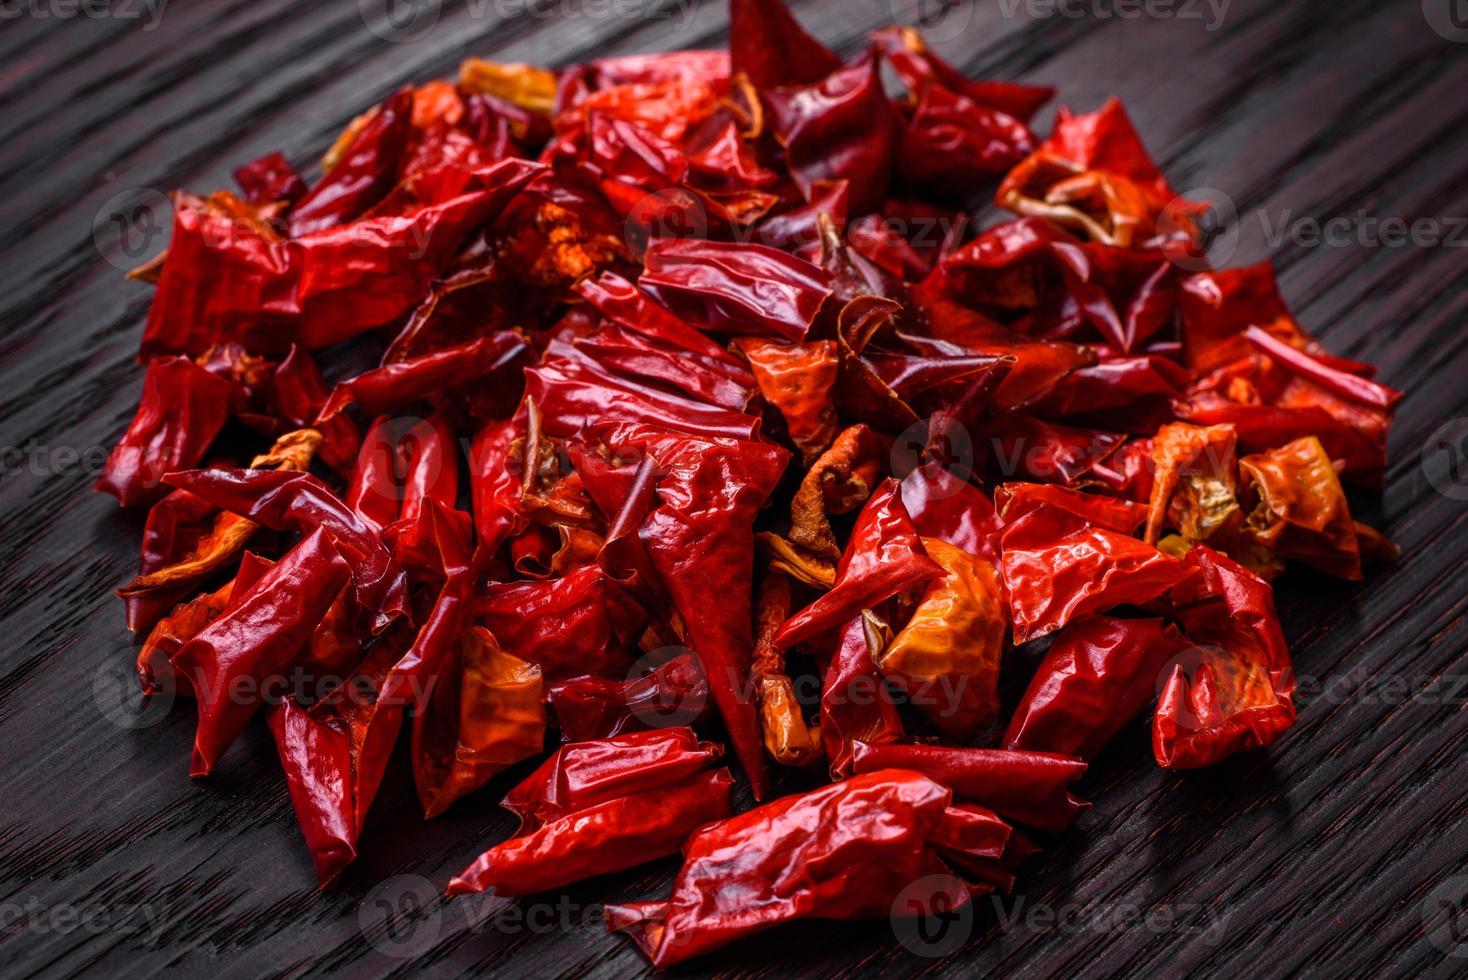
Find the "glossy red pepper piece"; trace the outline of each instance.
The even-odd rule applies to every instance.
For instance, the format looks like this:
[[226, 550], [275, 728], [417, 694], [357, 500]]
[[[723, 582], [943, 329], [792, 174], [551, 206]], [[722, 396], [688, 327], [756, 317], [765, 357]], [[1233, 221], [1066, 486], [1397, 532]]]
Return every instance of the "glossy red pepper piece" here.
[[553, 341], [541, 363], [526, 370], [526, 397], [538, 406], [544, 418], [545, 432], [556, 438], [569, 438], [589, 424], [613, 418], [699, 433], [751, 440], [759, 432], [761, 420], [756, 416], [710, 404], [625, 377], [605, 367], [572, 346]]
[[901, 498], [919, 535], [939, 539], [997, 564], [998, 555], [996, 537], [1003, 525], [995, 512], [994, 505], [983, 491], [940, 463], [931, 461], [915, 469], [901, 480]]
[[1173, 627], [1158, 619], [1124, 619], [1100, 616], [1071, 623], [1056, 635], [1013, 714], [1003, 741], [1007, 748], [1068, 754], [1090, 761], [1123, 727], [1144, 713], [1159, 689], [1159, 679], [1172, 660], [1194, 645]]
[[519, 816], [521, 830], [530, 830], [578, 811], [618, 798], [647, 793], [685, 780], [712, 767], [723, 752], [716, 743], [700, 741], [691, 728], [682, 726], [574, 742], [558, 748], [529, 776], [509, 792], [500, 805]]
[[785, 152], [786, 165], [807, 199], [811, 198], [820, 181], [846, 180], [850, 212], [857, 215], [881, 209], [898, 155], [900, 121], [882, 87], [879, 52], [872, 48], [820, 79], [807, 84], [768, 89], [762, 93], [768, 109], [770, 123]]
[[838, 779], [850, 775], [855, 744], [861, 742], [876, 744], [899, 740], [904, 736], [904, 728], [893, 697], [884, 684], [873, 657], [887, 640], [883, 625], [867, 612], [851, 620], [841, 632], [839, 642], [825, 669], [823, 680], [818, 731], [832, 779]]
[[406, 312], [428, 292], [429, 285], [469, 231], [489, 220], [541, 170], [537, 165], [513, 159], [475, 171], [473, 186], [462, 195], [400, 215], [372, 217], [286, 241], [206, 207], [196, 197], [177, 195], [173, 235], [141, 345], [143, 356], [184, 351], [197, 354], [220, 341], [233, 340], [254, 351], [285, 352], [293, 342], [314, 350], [387, 323]]
[[698, 742], [690, 729], [680, 728], [564, 745], [505, 798], [502, 805], [521, 816], [521, 825], [514, 836], [486, 852], [449, 883], [448, 895], [476, 893], [492, 888], [499, 896], [521, 895], [558, 888], [582, 879], [629, 868], [677, 851], [683, 840], [699, 826], [729, 816], [732, 779], [726, 769], [710, 770], [719, 754], [716, 746]]
[[696, 327], [728, 334], [774, 336], [797, 342], [803, 340], [831, 291], [828, 278], [819, 268], [790, 254], [762, 245], [665, 238], [652, 242], [644, 258], [645, 268], [638, 285], [669, 309]]
[[1157, 597], [1183, 580], [1188, 572], [1182, 563], [1139, 540], [1089, 523], [1061, 509], [1049, 505], [1030, 512], [1007, 525], [1001, 537], [1001, 570], [1009, 599], [1015, 644], [1022, 644], [1063, 627], [1069, 621], [1125, 604], [1139, 604]]
[[413, 89], [404, 87], [393, 93], [358, 131], [335, 164], [292, 210], [289, 216], [290, 236], [297, 237], [331, 228], [360, 216], [387, 194], [397, 180], [399, 164], [405, 153], [412, 131]]
[[320, 452], [322, 460], [339, 472], [345, 472], [353, 463], [360, 444], [360, 437], [356, 425], [349, 418], [337, 417], [321, 425], [315, 422], [328, 397], [328, 392], [318, 366], [308, 350], [293, 344], [288, 354], [275, 369], [270, 382], [269, 402], [272, 412], [297, 428], [311, 426], [320, 429], [323, 437]]
[[1051, 484], [1005, 483], [994, 490], [994, 504], [1001, 524], [1013, 523], [1024, 515], [1046, 507], [1055, 507], [1095, 525], [1126, 535], [1135, 535], [1148, 516], [1148, 508], [1136, 502]]
[[460, 385], [490, 379], [522, 358], [527, 350], [524, 338], [517, 330], [501, 331], [452, 347], [409, 360], [391, 363], [363, 373], [337, 385], [316, 419], [318, 424], [326, 423], [354, 403], [373, 415], [393, 410], [413, 400], [441, 394]]
[[835, 583], [830, 591], [790, 618], [775, 637], [775, 645], [782, 650], [840, 628], [867, 609], [894, 595], [942, 574], [942, 569], [926, 555], [902, 501], [898, 482], [888, 479], [872, 493], [856, 522], [836, 573]]
[[615, 648], [608, 602], [606, 573], [599, 566], [590, 565], [575, 570], [563, 577], [542, 582], [516, 582], [490, 585], [475, 602], [476, 615], [509, 653], [538, 665], [552, 682], [583, 674], [619, 669], [624, 673], [631, 664], [623, 651]]
[[729, 54], [731, 71], [743, 73], [756, 88], [810, 84], [818, 81], [840, 67], [841, 60], [806, 31], [780, 0], [732, 0], [729, 9]]
[[257, 206], [278, 202], [294, 203], [307, 193], [308, 187], [302, 178], [279, 151], [274, 151], [234, 170], [233, 175], [243, 192], [246, 202]]
[[1068, 787], [1083, 776], [1088, 766], [1081, 758], [1056, 752], [952, 747], [926, 744], [873, 744], [857, 742], [853, 751], [853, 772], [860, 774], [889, 768], [916, 771], [951, 789], [956, 797], [991, 808], [1008, 819], [1046, 831], [1062, 831], [1091, 805], [1073, 794]]
[[209, 775], [218, 760], [262, 703], [262, 686], [286, 670], [350, 578], [349, 567], [324, 528], [309, 535], [244, 593], [232, 595], [226, 611], [174, 654], [170, 661], [175, 671], [187, 676], [199, 703], [199, 719], [191, 765], [191, 776]]
[[671, 720], [686, 720], [699, 724], [708, 715], [711, 696], [707, 682], [691, 653], [675, 657], [640, 674], [581, 675], [553, 684], [547, 691], [547, 698], [564, 739], [573, 741], [611, 737], [654, 728]]
[[[759, 796], [766, 787], [766, 767], [753, 699], [745, 695], [752, 651], [753, 520], [782, 475], [789, 454], [778, 447], [735, 439], [691, 436], [631, 423], [595, 427], [592, 433], [613, 450], [638, 449], [653, 460], [661, 474], [656, 484], [659, 504], [648, 513], [640, 534], [684, 627], [686, 642], [697, 657], [729, 732], [736, 756]], [[707, 602], [712, 594], [721, 597], [718, 604]]]
[[1187, 657], [1177, 658], [1162, 684], [1153, 725], [1153, 750], [1159, 764], [1166, 768], [1195, 768], [1213, 765], [1237, 751], [1266, 747], [1294, 723], [1296, 713], [1293, 698], [1295, 679], [1287, 645], [1277, 618], [1269, 584], [1205, 545], [1196, 545], [1182, 561], [1191, 572], [1168, 596], [1187, 636], [1197, 645]]
[[229, 417], [231, 402], [237, 390], [233, 382], [204, 369], [185, 356], [155, 360], [149, 365], [138, 410], [124, 435], [110, 454], [94, 489], [114, 494], [123, 507], [154, 503], [170, 491], [161, 481], [165, 473], [197, 465]]
[[[890, 916], [894, 899], [917, 879], [949, 871], [935, 847], [959, 842], [944, 829], [951, 792], [925, 776], [902, 770], [884, 770], [859, 776], [803, 794], [788, 796], [701, 829], [684, 844], [684, 862], [667, 901], [607, 906], [608, 927], [630, 934], [657, 969], [666, 968], [782, 922], [811, 918], [846, 919]], [[962, 906], [972, 895], [959, 881], [956, 901]]]
[[169, 473], [168, 482], [206, 499], [220, 508], [243, 516], [274, 530], [305, 532], [321, 527], [351, 564], [354, 590], [360, 606], [371, 615], [373, 632], [380, 632], [392, 619], [408, 612], [406, 580], [382, 540], [380, 527], [342, 502], [314, 476], [303, 472], [217, 468]]
[[676, 853], [686, 838], [700, 827], [730, 815], [733, 779], [726, 768], [693, 777], [650, 794], [624, 797], [596, 804], [512, 838], [488, 850], [449, 882], [448, 895], [474, 894], [490, 889], [498, 896], [518, 896], [553, 890], [595, 876], [624, 870]]

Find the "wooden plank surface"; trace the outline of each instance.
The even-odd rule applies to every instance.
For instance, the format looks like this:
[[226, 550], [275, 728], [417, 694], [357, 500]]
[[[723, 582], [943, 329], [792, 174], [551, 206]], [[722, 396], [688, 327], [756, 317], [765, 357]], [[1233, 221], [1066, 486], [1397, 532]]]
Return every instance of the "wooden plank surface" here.
[[[1271, 751], [1190, 776], [1157, 771], [1140, 725], [1097, 761], [1083, 788], [1096, 806], [1026, 870], [1017, 895], [950, 924], [939, 945], [897, 941], [890, 923], [808, 924], [782, 929], [697, 963], [687, 973], [820, 977], [866, 971], [1018, 976], [1463, 975], [1468, 969], [1468, 902], [1452, 931], [1430, 915], [1468, 893], [1468, 713], [1468, 532], [1468, 330], [1468, 45], [1445, 37], [1449, 0], [1233, 0], [1229, 3], [1132, 4], [1002, 0], [950, 4], [935, 47], [969, 72], [1058, 84], [1065, 102], [1084, 110], [1117, 93], [1178, 188], [1223, 188], [1241, 215], [1233, 263], [1273, 257], [1299, 318], [1335, 352], [1379, 364], [1383, 380], [1408, 391], [1393, 434], [1388, 489], [1356, 507], [1403, 545], [1403, 562], [1354, 586], [1295, 570], [1279, 587], [1279, 607], [1301, 676], [1315, 682], [1295, 728]], [[381, 794], [359, 861], [338, 890], [318, 894], [267, 733], [254, 725], [211, 780], [187, 779], [192, 710], [164, 705], [130, 721], [113, 709], [133, 648], [111, 590], [132, 574], [141, 519], [88, 492], [100, 458], [130, 418], [142, 378], [133, 358], [151, 290], [120, 278], [139, 253], [163, 247], [141, 218], [123, 242], [109, 220], [172, 189], [225, 186], [231, 166], [276, 147], [303, 164], [354, 114], [401, 83], [450, 74], [466, 54], [561, 65], [599, 54], [723, 44], [723, 3], [422, 0], [405, 33], [383, 29], [388, 0], [198, 0], [161, 9], [115, 0], [110, 16], [63, 18], [65, 3], [5, 4], [0, 34], [0, 439], [0, 746], [0, 969], [5, 975], [352, 976], [627, 976], [645, 969], [630, 944], [602, 932], [600, 903], [665, 894], [673, 861], [595, 882], [509, 910], [433, 898], [449, 875], [510, 827], [494, 807], [503, 779], [429, 825], [417, 818], [402, 773]], [[812, 31], [845, 53], [870, 29], [915, 16], [908, 0], [833, 0], [795, 5]], [[1419, 223], [1415, 242], [1383, 243], [1371, 222], [1393, 216]], [[1310, 222], [1350, 221], [1339, 240], [1311, 245]]]

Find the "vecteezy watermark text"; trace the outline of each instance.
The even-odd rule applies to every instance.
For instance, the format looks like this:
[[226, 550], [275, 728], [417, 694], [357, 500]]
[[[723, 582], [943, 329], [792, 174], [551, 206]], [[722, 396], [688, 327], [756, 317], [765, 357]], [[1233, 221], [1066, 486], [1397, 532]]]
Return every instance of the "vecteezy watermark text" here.
[[1087, 18], [1099, 20], [1173, 20], [1202, 22], [1206, 31], [1213, 32], [1222, 28], [1232, 0], [996, 0], [1001, 16], [1011, 20], [1022, 13], [1032, 19], [1061, 18], [1075, 20]]
[[27, 18], [39, 20], [72, 20], [76, 19], [142, 21], [141, 31], [150, 32], [158, 27], [169, 0], [0, 0], [0, 20], [17, 20]]

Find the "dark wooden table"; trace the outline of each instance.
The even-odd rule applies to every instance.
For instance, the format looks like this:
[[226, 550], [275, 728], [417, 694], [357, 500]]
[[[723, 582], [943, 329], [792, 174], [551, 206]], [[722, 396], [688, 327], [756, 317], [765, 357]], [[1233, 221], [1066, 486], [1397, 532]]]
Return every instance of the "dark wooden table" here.
[[[830, 975], [866, 970], [1010, 975], [1463, 975], [1468, 969], [1468, 770], [1468, 619], [1468, 331], [1468, 45], [1454, 40], [1449, 4], [1411, 0], [1235, 0], [1223, 10], [1190, 0], [1131, 7], [1077, 0], [958, 3], [936, 24], [937, 48], [971, 73], [1055, 83], [1078, 109], [1119, 94], [1178, 188], [1222, 188], [1238, 206], [1235, 263], [1273, 256], [1300, 319], [1337, 353], [1373, 362], [1407, 397], [1397, 418], [1387, 492], [1356, 507], [1403, 545], [1402, 563], [1355, 586], [1296, 571], [1279, 587], [1279, 606], [1300, 674], [1313, 681], [1296, 726], [1272, 751], [1191, 776], [1158, 771], [1140, 725], [1098, 761], [1084, 786], [1096, 807], [1028, 870], [1014, 899], [980, 904], [932, 945], [881, 922], [788, 927], [701, 962], [700, 970], [743, 975]], [[120, 278], [140, 253], [162, 248], [144, 213], [167, 189], [225, 186], [231, 166], [277, 147], [299, 163], [314, 159], [348, 118], [401, 83], [451, 74], [464, 55], [560, 64], [601, 54], [724, 43], [724, 4], [480, 1], [397, 5], [399, 29], [384, 28], [385, 1], [196, 0], [168, 5], [157, 18], [139, 2], [115, 1], [108, 16], [63, 17], [68, 1], [5, 5], [0, 38], [0, 425], [0, 746], [0, 970], [6, 975], [296, 976], [305, 973], [559, 976], [639, 974], [645, 965], [628, 943], [601, 931], [600, 902], [665, 892], [672, 861], [505, 911], [433, 898], [449, 875], [507, 829], [492, 787], [428, 826], [416, 817], [405, 779], [380, 796], [361, 859], [338, 890], [318, 894], [267, 733], [254, 725], [214, 778], [193, 784], [186, 773], [194, 715], [183, 705], [129, 714], [118, 701], [133, 648], [111, 590], [132, 574], [140, 520], [87, 491], [100, 459], [132, 414], [142, 376], [133, 359], [151, 290]], [[887, 0], [797, 4], [805, 23], [844, 53], [894, 16]], [[1407, 242], [1380, 220], [1395, 217], [1413, 225]], [[111, 217], [135, 218], [123, 241]]]

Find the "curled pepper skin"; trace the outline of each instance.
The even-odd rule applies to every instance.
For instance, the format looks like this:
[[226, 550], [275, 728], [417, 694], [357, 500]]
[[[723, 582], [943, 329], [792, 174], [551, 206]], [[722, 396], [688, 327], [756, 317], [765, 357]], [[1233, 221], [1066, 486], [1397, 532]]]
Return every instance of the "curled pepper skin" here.
[[951, 789], [957, 798], [987, 806], [1010, 820], [1043, 830], [1059, 832], [1069, 826], [1090, 804], [1069, 792], [1068, 785], [1083, 776], [1088, 766], [1082, 759], [1062, 753], [1005, 749], [964, 748], [924, 744], [872, 744], [857, 741], [853, 750], [853, 771], [859, 774], [888, 769], [916, 771]]
[[[661, 474], [655, 486], [660, 503], [648, 513], [639, 534], [684, 626], [686, 640], [699, 662], [728, 731], [737, 758], [759, 797], [766, 789], [767, 773], [754, 702], [742, 693], [747, 685], [752, 653], [752, 583], [754, 551], [753, 518], [774, 489], [788, 460], [788, 453], [779, 447], [747, 441], [712, 437], [693, 437], [632, 422], [594, 427], [591, 433], [614, 450], [638, 450], [652, 459]], [[718, 605], [707, 602], [710, 595], [722, 597]]]
[[113, 494], [124, 508], [152, 503], [169, 493], [161, 479], [166, 473], [198, 464], [227, 420], [235, 384], [199, 366], [187, 357], [160, 358], [149, 365], [138, 410], [122, 439], [109, 456], [94, 489]]
[[808, 462], [818, 457], [836, 438], [839, 428], [833, 393], [838, 371], [837, 347], [834, 341], [820, 341], [804, 344], [785, 344], [746, 338], [738, 342], [738, 348], [749, 360], [761, 394], [780, 411], [792, 440]]
[[1145, 538], [1151, 544], [1158, 543], [1163, 525], [1176, 527], [1188, 542], [1227, 536], [1240, 522], [1242, 517], [1236, 497], [1235, 457], [1237, 434], [1231, 425], [1200, 427], [1178, 422], [1161, 427], [1153, 440], [1152, 455], [1155, 467]]
[[[150, 510], [145, 540], [145, 570], [116, 593], [131, 603], [164, 599], [226, 567], [247, 543], [258, 527], [253, 521], [235, 514], [217, 511], [203, 499], [184, 491], [175, 491], [179, 496], [166, 498]], [[253, 458], [252, 469], [305, 470], [323, 439], [317, 430], [303, 429], [282, 436], [269, 451]], [[212, 524], [198, 535], [180, 534], [178, 519], [182, 512], [198, 517], [213, 516]], [[177, 546], [185, 543], [186, 538], [190, 540], [187, 550], [179, 551]], [[153, 544], [164, 550], [154, 550]]]
[[1014, 642], [1018, 645], [1060, 629], [1069, 621], [1124, 604], [1141, 604], [1166, 592], [1187, 575], [1183, 564], [1144, 542], [1089, 523], [1054, 507], [1045, 507], [1026, 514], [1006, 526], [1001, 539], [1001, 568], [1009, 600]]
[[431, 396], [460, 385], [489, 378], [521, 358], [527, 350], [524, 338], [519, 332], [511, 330], [497, 332], [459, 345], [411, 359], [387, 364], [359, 375], [336, 386], [316, 419], [316, 425], [323, 425], [335, 418], [351, 404], [356, 404], [371, 415], [390, 411], [415, 399]]
[[592, 674], [569, 678], [551, 685], [547, 691], [547, 698], [563, 738], [572, 741], [610, 737], [658, 726], [671, 715], [686, 717], [688, 712], [697, 712], [694, 722], [702, 719], [711, 700], [708, 685], [692, 654], [683, 654], [653, 667], [639, 676]]
[[621, 651], [614, 649], [607, 594], [607, 576], [601, 567], [590, 564], [551, 581], [506, 583], [489, 586], [476, 602], [476, 614], [506, 650], [539, 666], [548, 680], [557, 681], [578, 675], [620, 669], [624, 674], [631, 663]]
[[1124, 619], [1099, 616], [1071, 623], [1057, 633], [1010, 720], [1003, 744], [1009, 749], [1059, 753], [1090, 760], [1128, 723], [1142, 715], [1158, 691], [1158, 678], [1171, 661], [1194, 645], [1174, 627], [1158, 619]]
[[833, 589], [787, 620], [773, 640], [775, 647], [785, 649], [838, 628], [881, 601], [942, 574], [942, 568], [927, 556], [902, 502], [899, 483], [889, 478], [875, 490], [860, 514], [837, 569]]
[[206, 776], [261, 704], [261, 692], [257, 686], [252, 695], [239, 689], [243, 682], [263, 683], [286, 669], [350, 578], [348, 566], [324, 528], [308, 536], [243, 594], [232, 595], [226, 611], [174, 654], [170, 661], [175, 671], [188, 676], [199, 705], [199, 720], [190, 775]]
[[994, 540], [1003, 526], [995, 512], [994, 504], [984, 492], [961, 478], [942, 464], [935, 461], [926, 463], [909, 473], [901, 482], [902, 500], [918, 533], [924, 538], [935, 538], [995, 563], [999, 557]]
[[317, 479], [305, 472], [223, 469], [181, 471], [168, 475], [168, 483], [201, 496], [215, 505], [276, 530], [307, 531], [320, 526], [328, 532], [337, 548], [351, 558], [353, 585], [359, 604], [372, 615], [374, 633], [383, 629], [394, 617], [407, 614], [406, 578], [383, 543], [380, 527], [347, 506]]
[[441, 677], [431, 694], [427, 711], [414, 717], [414, 770], [426, 818], [436, 817], [462, 796], [480, 787], [498, 772], [541, 751], [546, 726], [541, 669], [504, 651], [489, 631], [477, 626], [455, 637], [458, 676]]
[[680, 782], [711, 767], [723, 754], [718, 744], [701, 741], [690, 727], [681, 726], [568, 743], [550, 755], [533, 773], [509, 792], [500, 805], [519, 816], [522, 830], [529, 830], [567, 815], [616, 798], [647, 793]]
[[922, 543], [927, 555], [943, 569], [944, 574], [928, 583], [906, 625], [874, 658], [878, 669], [912, 697], [949, 739], [965, 743], [994, 720], [999, 710], [998, 683], [1007, 625], [1004, 600], [991, 563], [936, 538], [923, 538]]
[[841, 66], [841, 59], [810, 35], [779, 0], [732, 0], [730, 7], [730, 67], [732, 71], [742, 72], [756, 88], [765, 88], [784, 85], [803, 85], [816, 82]]
[[[925, 776], [902, 770], [885, 770], [861, 775], [803, 794], [789, 796], [702, 828], [683, 845], [684, 861], [668, 901], [607, 906], [609, 928], [628, 933], [657, 969], [663, 969], [780, 923], [806, 918], [846, 919], [889, 916], [896, 896], [918, 878], [947, 871], [935, 849], [951, 800], [951, 792]], [[960, 884], [959, 905], [966, 903], [972, 894]]]
[[869, 612], [863, 612], [842, 629], [835, 651], [826, 666], [823, 678], [818, 732], [828, 763], [829, 772], [834, 780], [850, 774], [854, 747], [857, 742], [880, 743], [895, 741], [903, 738], [904, 728], [894, 700], [885, 687], [873, 657], [887, 642], [886, 625]]
[[501, 805], [520, 816], [521, 824], [515, 835], [484, 853], [448, 884], [448, 895], [477, 893], [492, 888], [500, 896], [514, 896], [554, 889], [592, 876], [623, 870], [672, 853], [699, 826], [730, 816], [732, 778], [727, 769], [711, 769], [720, 754], [716, 746], [699, 742], [691, 729], [683, 727], [566, 744], [506, 796]]
[[764, 90], [761, 94], [768, 108], [771, 127], [785, 152], [787, 168], [808, 199], [819, 181], [845, 180], [852, 214], [879, 210], [897, 158], [900, 121], [882, 87], [879, 51], [870, 49], [820, 79], [805, 85], [789, 85]]
[[617, 798], [571, 813], [489, 849], [448, 883], [447, 895], [475, 894], [490, 889], [500, 896], [518, 896], [557, 889], [590, 877], [625, 870], [677, 852], [684, 839], [701, 826], [729, 816], [733, 778], [726, 769], [695, 775], [684, 783], [662, 788], [655, 794]]
[[821, 269], [786, 252], [760, 245], [740, 245], [700, 240], [662, 238], [650, 245], [644, 258], [645, 268], [638, 285], [669, 309], [697, 327], [729, 333], [771, 336], [794, 342], [802, 341], [831, 291], [828, 277]]
[[1361, 551], [1357, 532], [1343, 488], [1327, 453], [1317, 437], [1305, 437], [1268, 452], [1247, 456], [1238, 462], [1242, 477], [1258, 498], [1258, 505], [1247, 521], [1247, 530], [1260, 545], [1281, 558], [1300, 560], [1329, 574], [1350, 580], [1361, 580]]
[[256, 206], [277, 202], [294, 203], [307, 193], [308, 187], [296, 171], [278, 150], [235, 169], [232, 174], [244, 193], [245, 201]]
[[386, 195], [396, 181], [399, 163], [407, 147], [412, 131], [413, 90], [406, 86], [393, 93], [356, 133], [326, 174], [291, 210], [289, 221], [292, 238], [330, 228], [357, 217]]
[[[464, 193], [406, 214], [371, 217], [288, 240], [269, 236], [231, 218], [207, 210], [196, 197], [177, 195], [173, 236], [144, 334], [142, 355], [184, 352], [198, 354], [217, 341], [238, 340], [253, 350], [285, 352], [293, 342], [314, 350], [396, 319], [424, 295], [438, 270], [470, 229], [491, 218], [541, 170], [537, 164], [508, 159], [474, 172], [475, 186]], [[222, 295], [216, 287], [221, 281], [232, 284]]]
[[1168, 596], [1187, 635], [1196, 645], [1189, 656], [1177, 658], [1162, 681], [1153, 727], [1153, 751], [1160, 766], [1177, 769], [1211, 766], [1235, 752], [1268, 746], [1295, 721], [1293, 669], [1268, 584], [1233, 561], [1203, 545], [1197, 545], [1182, 560], [1191, 572]]

